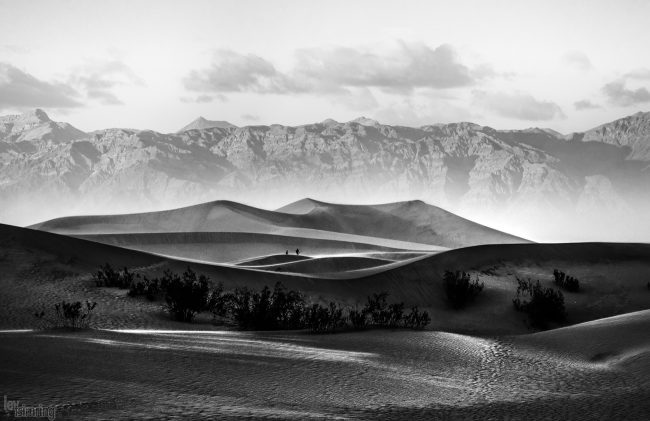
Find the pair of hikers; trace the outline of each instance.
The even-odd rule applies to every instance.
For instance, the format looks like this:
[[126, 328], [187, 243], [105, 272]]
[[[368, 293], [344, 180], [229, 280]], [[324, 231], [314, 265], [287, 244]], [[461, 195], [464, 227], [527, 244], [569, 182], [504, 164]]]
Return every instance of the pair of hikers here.
[[[300, 254], [300, 250], [297, 248], [295, 251], [296, 255], [299, 255]], [[285, 255], [288, 255], [289, 253], [289, 252], [287, 249], [285, 252]]]

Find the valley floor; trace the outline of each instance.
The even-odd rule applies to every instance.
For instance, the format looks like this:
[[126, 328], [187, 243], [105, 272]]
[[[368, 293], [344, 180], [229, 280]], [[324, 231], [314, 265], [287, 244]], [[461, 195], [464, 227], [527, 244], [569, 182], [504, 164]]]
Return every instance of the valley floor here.
[[[99, 330], [76, 332], [48, 331], [0, 332], [0, 387], [9, 400], [19, 400], [26, 405], [57, 405], [57, 419], [226, 419], [235, 418], [272, 419], [509, 419], [604, 419], [643, 420], [650, 412], [650, 338], [646, 335], [650, 311], [636, 313], [632, 320], [599, 323], [600, 333], [597, 338], [589, 334], [589, 327], [575, 326], [562, 334], [577, 337], [576, 349], [544, 346], [553, 343], [553, 332], [496, 339], [475, 337], [442, 332], [377, 330], [329, 335], [312, 335], [301, 332], [152, 331], [148, 330], [115, 331]], [[617, 344], [615, 331], [629, 325], [627, 343]]]

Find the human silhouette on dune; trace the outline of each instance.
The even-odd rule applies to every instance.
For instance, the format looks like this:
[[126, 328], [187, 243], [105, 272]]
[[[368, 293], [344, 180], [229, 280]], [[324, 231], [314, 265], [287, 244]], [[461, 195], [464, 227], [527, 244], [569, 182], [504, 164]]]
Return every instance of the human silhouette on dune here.
[[299, 255], [300, 254], [300, 250], [298, 249], [296, 249], [296, 255]]

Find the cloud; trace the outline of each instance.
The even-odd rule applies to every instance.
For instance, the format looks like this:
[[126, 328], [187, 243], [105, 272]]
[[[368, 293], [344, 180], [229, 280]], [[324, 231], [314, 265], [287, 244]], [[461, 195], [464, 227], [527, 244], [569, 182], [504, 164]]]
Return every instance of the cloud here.
[[630, 106], [650, 102], [650, 91], [644, 87], [640, 87], [636, 89], [628, 88], [626, 86], [627, 80], [624, 78], [604, 85], [602, 90], [608, 99], [610, 103], [622, 106]]
[[184, 103], [210, 103], [216, 100], [223, 102], [227, 102], [228, 98], [224, 95], [220, 94], [214, 94], [210, 95], [199, 95], [192, 97], [184, 96], [180, 98], [180, 101]]
[[405, 97], [400, 99], [380, 108], [372, 114], [377, 120], [385, 124], [410, 126], [415, 127], [432, 124], [471, 120], [477, 116], [473, 114], [465, 107], [459, 107], [452, 101], [445, 99], [426, 97], [428, 98], [415, 98]]
[[200, 95], [196, 97], [195, 102], [198, 103], [208, 103], [214, 101], [215, 98], [213, 96], [205, 95]]
[[114, 92], [115, 88], [122, 86], [144, 85], [144, 81], [138, 76], [124, 63], [118, 60], [113, 60], [104, 62], [89, 62], [82, 66], [78, 67], [73, 70], [73, 76], [70, 76], [69, 82], [77, 87], [86, 94], [87, 99], [96, 100], [105, 105], [121, 105], [123, 103]]
[[454, 49], [447, 44], [433, 48], [421, 43], [399, 42], [387, 51], [380, 52], [367, 48], [353, 48], [345, 47], [300, 49], [295, 52], [295, 64], [289, 71], [281, 72], [267, 59], [251, 54], [246, 55], [227, 50], [218, 50], [213, 53], [212, 62], [208, 67], [190, 71], [182, 81], [188, 91], [228, 93], [245, 92], [285, 94], [298, 93], [323, 93], [355, 96], [359, 90], [374, 88], [390, 93], [407, 94], [418, 88], [446, 89], [473, 85], [479, 79], [494, 76], [494, 71], [486, 64], [472, 69], [460, 62]]
[[244, 55], [228, 50], [217, 50], [213, 54], [211, 66], [204, 69], [191, 71], [183, 80], [185, 88], [191, 91], [206, 92], [221, 92], [225, 93], [250, 91], [257, 92], [271, 92], [277, 89], [276, 85], [282, 76], [270, 62], [258, 56], [250, 54]]
[[583, 110], [598, 109], [602, 109], [602, 106], [599, 105], [594, 103], [589, 100], [580, 100], [573, 103], [576, 110], [582, 111]]
[[538, 100], [529, 94], [520, 92], [511, 93], [495, 92], [488, 92], [477, 90], [473, 92], [474, 101], [486, 109], [493, 111], [503, 117], [522, 120], [537, 121], [551, 120], [557, 118], [564, 118], [566, 117], [561, 108], [555, 102]]
[[587, 55], [579, 51], [571, 51], [566, 53], [562, 57], [562, 61], [567, 64], [577, 69], [577, 70], [586, 71], [593, 69], [593, 65]]
[[[408, 92], [414, 89], [423, 87], [441, 89], [468, 86], [474, 83], [470, 69], [459, 61], [453, 48], [448, 45], [442, 45], [434, 49], [424, 44], [400, 42], [397, 47], [383, 54], [367, 49], [340, 47], [329, 49], [304, 49], [297, 52], [297, 63], [294, 71], [298, 80], [310, 80], [315, 86], [326, 87], [352, 87], [379, 88], [389, 92]], [[483, 74], [487, 69], [482, 67], [478, 73]]]
[[80, 94], [69, 85], [59, 82], [48, 82], [37, 79], [37, 78], [10, 64], [4, 63], [0, 63], [0, 108], [44, 107], [65, 108], [78, 107], [82, 105], [78, 100]]

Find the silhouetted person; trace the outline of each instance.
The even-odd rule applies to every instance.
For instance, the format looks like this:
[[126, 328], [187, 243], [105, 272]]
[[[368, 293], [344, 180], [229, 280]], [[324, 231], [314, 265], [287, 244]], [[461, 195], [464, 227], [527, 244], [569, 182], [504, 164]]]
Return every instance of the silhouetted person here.
[[300, 250], [298, 249], [296, 249], [296, 255], [299, 255], [300, 254]]
[[288, 250], [286, 250], [285, 253], [285, 255], [288, 255]]

